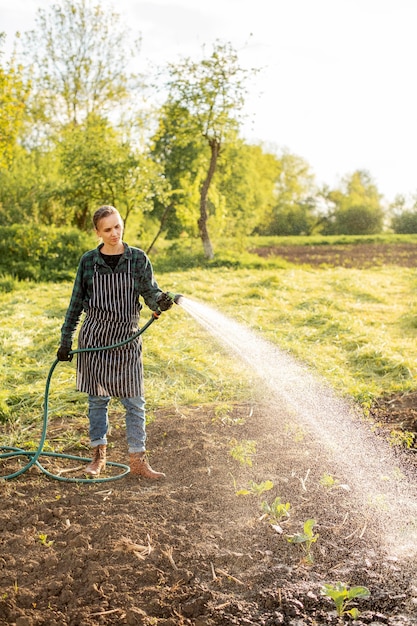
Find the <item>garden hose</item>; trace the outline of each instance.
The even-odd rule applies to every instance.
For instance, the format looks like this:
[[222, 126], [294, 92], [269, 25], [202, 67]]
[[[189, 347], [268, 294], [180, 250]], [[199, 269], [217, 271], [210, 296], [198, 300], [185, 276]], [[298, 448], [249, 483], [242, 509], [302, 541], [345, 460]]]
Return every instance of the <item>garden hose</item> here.
[[[0, 459], [5, 459], [13, 457], [23, 456], [29, 459], [28, 463], [23, 467], [14, 473], [0, 477], [0, 479], [7, 480], [17, 477], [28, 471], [32, 466], [36, 465], [43, 473], [52, 478], [62, 482], [89, 483], [109, 482], [120, 479], [128, 474], [131, 469], [126, 465], [107, 461], [106, 465], [112, 466], [123, 470], [119, 474], [104, 478], [86, 478], [64, 477], [50, 472], [39, 463], [39, 458], [42, 456], [66, 459], [80, 461], [88, 463], [93, 459], [53, 452], [49, 452], [43, 451], [46, 438], [48, 422], [49, 391], [53, 372], [60, 360], [56, 359], [50, 369], [47, 379], [45, 389], [44, 402], [43, 425], [41, 439], [38, 447], [36, 451], [29, 451], [18, 447], [0, 446], [0, 450], [4, 450], [7, 452], [0, 454]], [[115, 349], [120, 347], [134, 340], [146, 330], [155, 320], [159, 318], [160, 312], [158, 311], [153, 313], [148, 322], [133, 335], [125, 340], [121, 342], [107, 346], [70, 350], [69, 355], [85, 352], [91, 352]], [[170, 295], [175, 303], [179, 303], [175, 298]]]

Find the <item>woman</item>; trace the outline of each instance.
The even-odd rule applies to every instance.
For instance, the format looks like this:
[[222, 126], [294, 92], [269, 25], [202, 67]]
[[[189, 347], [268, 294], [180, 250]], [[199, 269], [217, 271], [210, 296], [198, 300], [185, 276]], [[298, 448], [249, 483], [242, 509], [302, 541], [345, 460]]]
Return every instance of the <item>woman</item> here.
[[[139, 295], [143, 298], [148, 307], [154, 311], [163, 311], [172, 307], [172, 298], [160, 290], [154, 278], [151, 262], [144, 252], [123, 242], [124, 223], [119, 213], [112, 205], [99, 207], [93, 217], [93, 224], [97, 235], [102, 241], [98, 248], [86, 252], [81, 258], [74, 284], [70, 302], [61, 331], [61, 343], [56, 356], [61, 361], [70, 361], [73, 336], [82, 312], [85, 311], [85, 318], [79, 331], [78, 348], [91, 348], [116, 344], [130, 337], [137, 331], [140, 312]], [[105, 467], [108, 424], [108, 407], [111, 397], [118, 397], [126, 410], [126, 430], [131, 474], [151, 479], [165, 478], [165, 474], [152, 470], [146, 456], [146, 438], [145, 403], [143, 385], [142, 342], [141, 336], [117, 349], [78, 353], [77, 362], [77, 390], [88, 393], [89, 436], [92, 449], [92, 460], [84, 472], [91, 477], [98, 477]]]

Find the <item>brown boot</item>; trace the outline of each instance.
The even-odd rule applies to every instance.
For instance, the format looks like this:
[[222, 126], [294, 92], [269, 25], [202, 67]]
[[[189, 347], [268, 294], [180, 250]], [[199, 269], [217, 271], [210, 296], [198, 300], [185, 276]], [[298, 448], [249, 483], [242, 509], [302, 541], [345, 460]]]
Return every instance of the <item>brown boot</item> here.
[[106, 446], [104, 443], [103, 445], [99, 445], [93, 448], [92, 460], [87, 466], [85, 470], [85, 474], [95, 478], [99, 476], [101, 471], [105, 469], [106, 465]]
[[130, 453], [129, 456], [130, 473], [134, 476], [141, 476], [145, 478], [156, 480], [167, 477], [164, 473], [154, 471], [150, 466], [147, 460], [145, 452], [138, 452], [134, 453]]

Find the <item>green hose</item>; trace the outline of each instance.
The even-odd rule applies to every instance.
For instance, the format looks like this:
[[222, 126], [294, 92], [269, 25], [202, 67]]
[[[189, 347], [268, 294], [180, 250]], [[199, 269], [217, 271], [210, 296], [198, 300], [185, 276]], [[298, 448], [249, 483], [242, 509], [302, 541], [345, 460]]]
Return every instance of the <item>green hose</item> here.
[[[42, 433], [39, 445], [37, 451], [29, 451], [16, 447], [0, 446], [0, 450], [4, 450], [7, 452], [0, 454], [0, 459], [5, 459], [19, 456], [23, 456], [29, 459], [28, 463], [21, 469], [11, 474], [0, 477], [1, 479], [6, 480], [12, 479], [21, 475], [29, 470], [32, 466], [36, 465], [43, 473], [52, 478], [62, 482], [89, 483], [97, 483], [108, 482], [120, 479], [127, 475], [131, 469], [126, 465], [107, 461], [106, 465], [119, 468], [123, 471], [119, 474], [104, 478], [83, 478], [65, 477], [53, 474], [41, 465], [39, 458], [43, 456], [74, 460], [88, 463], [93, 459], [76, 456], [51, 452], [44, 452], [43, 449], [45, 443], [48, 423], [49, 392], [53, 371], [59, 362], [56, 358], [50, 369], [45, 386], [44, 405], [43, 424]], [[119, 343], [111, 345], [94, 348], [88, 348], [73, 350], [68, 353], [71, 355], [83, 352], [91, 352], [115, 349], [123, 346], [137, 338], [142, 333], [159, 317], [159, 313], [154, 312], [148, 322], [133, 335], [127, 339]]]

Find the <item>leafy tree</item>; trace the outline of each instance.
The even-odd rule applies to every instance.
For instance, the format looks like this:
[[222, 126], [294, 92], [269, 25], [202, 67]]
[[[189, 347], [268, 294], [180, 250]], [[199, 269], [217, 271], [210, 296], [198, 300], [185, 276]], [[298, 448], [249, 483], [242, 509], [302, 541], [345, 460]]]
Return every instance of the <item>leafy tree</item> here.
[[417, 199], [415, 197], [411, 206], [407, 206], [407, 202], [405, 197], [400, 195], [396, 197], [390, 208], [391, 214], [392, 212], [391, 226], [395, 233], [402, 234], [410, 234], [417, 233]]
[[[28, 96], [30, 85], [23, 79], [21, 66], [17, 65], [13, 55], [9, 62], [3, 66], [0, 64], [0, 170], [10, 165], [20, 131], [22, 126], [25, 109], [26, 100]], [[0, 33], [0, 47], [2, 44], [5, 36]]]
[[266, 235], [293, 235], [310, 234], [317, 221], [315, 199], [316, 195], [315, 176], [311, 173], [309, 164], [302, 158], [286, 150], [276, 159], [275, 172], [274, 198], [262, 222], [257, 228], [257, 232]]
[[59, 162], [55, 151], [51, 149], [47, 150], [35, 148], [29, 151], [17, 145], [12, 162], [7, 169], [0, 170], [0, 220], [3, 225], [11, 225], [17, 223], [24, 223], [65, 225], [69, 223], [56, 194], [56, 189], [60, 185], [59, 170]]
[[323, 230], [323, 234], [347, 234], [354, 235], [377, 234], [383, 229], [384, 212], [381, 203], [381, 197], [376, 186], [367, 171], [358, 170], [343, 179], [341, 188], [329, 191], [327, 199], [333, 207], [327, 218], [327, 222]]
[[168, 65], [169, 78], [167, 82], [168, 95], [167, 104], [179, 115], [186, 112], [186, 117], [190, 124], [188, 131], [189, 136], [193, 135], [204, 139], [210, 150], [210, 154], [204, 179], [200, 189], [200, 213], [197, 223], [206, 258], [213, 258], [214, 254], [208, 231], [208, 201], [209, 191], [217, 166], [223, 144], [230, 134], [238, 128], [239, 116], [244, 103], [246, 71], [240, 67], [237, 54], [230, 44], [222, 44], [218, 42], [214, 45], [211, 55], [198, 62], [186, 57], [177, 64], [172, 63]]
[[216, 215], [216, 225], [219, 221], [222, 227], [221, 232], [235, 237], [249, 235], [253, 233], [260, 223], [264, 221], [275, 201], [276, 172], [279, 165], [277, 157], [273, 154], [264, 151], [261, 145], [246, 144], [243, 140], [237, 138], [224, 144], [223, 157], [219, 163], [216, 187], [221, 200], [217, 210], [222, 213], [221, 217]]
[[131, 86], [137, 81], [137, 77], [129, 76], [126, 68], [133, 54], [137, 52], [137, 43], [132, 43], [132, 49], [129, 48], [130, 35], [127, 29], [120, 25], [120, 16], [116, 13], [104, 10], [99, 3], [94, 6], [90, 0], [61, 0], [60, 4], [54, 4], [46, 10], [38, 9], [36, 21], [36, 29], [26, 34], [26, 48], [29, 55], [36, 87], [32, 104], [39, 118], [39, 110], [43, 108], [47, 119], [61, 124], [80, 123], [93, 113], [105, 114], [110, 111], [114, 114], [116, 108], [126, 101]]
[[162, 193], [163, 181], [155, 164], [142, 153], [133, 151], [130, 143], [106, 120], [92, 114], [84, 123], [76, 127], [68, 126], [62, 133], [59, 148], [60, 152], [62, 184], [58, 194], [72, 214], [72, 223], [82, 229], [89, 229], [91, 215], [98, 204], [112, 204], [118, 207], [126, 223], [133, 213], [140, 214], [151, 211], [153, 207], [152, 201], [155, 195]]
[[199, 192], [208, 158], [207, 147], [202, 137], [190, 132], [190, 128], [194, 128], [194, 123], [188, 110], [179, 103], [167, 103], [159, 110], [158, 126], [151, 140], [150, 155], [161, 170], [167, 183], [167, 192], [164, 196], [156, 197], [154, 201], [155, 207], [154, 211], [160, 222], [159, 234], [165, 231], [167, 238], [175, 238], [184, 232], [195, 237], [198, 233], [195, 207], [198, 206]]

